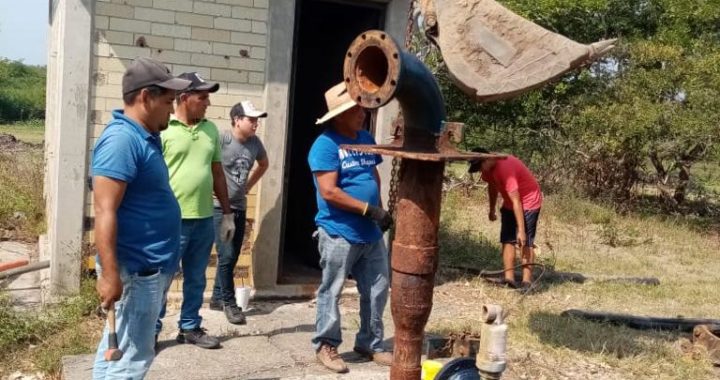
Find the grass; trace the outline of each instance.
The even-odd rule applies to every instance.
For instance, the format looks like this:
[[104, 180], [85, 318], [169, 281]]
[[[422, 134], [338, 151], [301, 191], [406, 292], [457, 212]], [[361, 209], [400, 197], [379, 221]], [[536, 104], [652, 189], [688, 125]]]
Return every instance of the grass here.
[[44, 140], [44, 134], [45, 132], [43, 120], [31, 120], [33, 121], [18, 122], [11, 124], [0, 124], [0, 134], [9, 134], [14, 136], [19, 140], [31, 144], [41, 144]]
[[65, 300], [59, 304], [45, 308], [39, 312], [33, 311], [18, 311], [12, 308], [6, 295], [0, 294], [0, 356], [0, 379], [15, 371], [39, 371], [53, 378], [59, 378], [61, 356], [93, 352], [100, 337], [103, 322], [98, 318], [91, 315], [98, 303], [94, 287], [95, 280], [83, 280], [80, 294]]
[[[494, 287], [476, 278], [441, 269], [434, 304], [443, 306], [443, 310], [434, 309], [427, 328], [429, 332], [480, 331], [479, 306], [486, 302], [500, 304], [508, 311], [509, 337], [509, 378], [587, 379], [708, 379], [720, 377], [706, 358], [689, 344], [690, 334], [636, 330], [563, 317], [559, 313], [572, 308], [650, 316], [719, 318], [720, 302], [717, 297], [717, 275], [720, 271], [720, 262], [717, 258], [720, 242], [716, 230], [699, 231], [694, 223], [679, 216], [669, 217], [635, 214], [621, 215], [609, 208], [569, 195], [553, 195], [546, 198], [541, 215], [537, 240], [539, 246], [538, 261], [553, 265], [556, 271], [580, 272], [588, 276], [615, 276], [658, 277], [662, 283], [658, 286], [647, 286], [597, 282], [578, 283], [541, 281], [537, 292], [525, 297], [513, 291]], [[487, 201], [484, 191], [475, 189], [467, 195], [462, 191], [452, 191], [444, 198], [440, 237], [442, 266], [454, 265], [492, 269], [502, 268], [497, 241], [499, 234], [499, 222], [491, 223], [487, 220]]]
[[[9, 237], [13, 239], [34, 241], [45, 230], [44, 211], [43, 179], [44, 175], [44, 158], [41, 144], [44, 137], [44, 121], [39, 120], [0, 125], [0, 134], [10, 134], [22, 142], [20, 144], [4, 141], [0, 147], [0, 230], [9, 230], [13, 232]], [[7, 237], [6, 233], [0, 235]]]
[[693, 166], [692, 170], [692, 174], [701, 185], [707, 190], [716, 194], [720, 194], [720, 166], [715, 162], [702, 162], [704, 163], [699, 163]]
[[38, 148], [26, 148], [14, 150], [0, 150], [0, 229], [15, 231], [13, 239], [30, 240], [36, 240], [38, 235], [44, 232], [45, 226], [44, 214], [43, 175], [43, 157], [42, 150]]

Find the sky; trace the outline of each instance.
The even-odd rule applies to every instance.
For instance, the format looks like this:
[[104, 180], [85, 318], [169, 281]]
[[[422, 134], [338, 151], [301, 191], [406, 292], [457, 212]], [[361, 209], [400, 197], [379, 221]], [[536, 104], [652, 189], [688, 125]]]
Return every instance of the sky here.
[[49, 0], [0, 0], [0, 57], [23, 61], [24, 63], [34, 65], [46, 65], [47, 55], [48, 9]]

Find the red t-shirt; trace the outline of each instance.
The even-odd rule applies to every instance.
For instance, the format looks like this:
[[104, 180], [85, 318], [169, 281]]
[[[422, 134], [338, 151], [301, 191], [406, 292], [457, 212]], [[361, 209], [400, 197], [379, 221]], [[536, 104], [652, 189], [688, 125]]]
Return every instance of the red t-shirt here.
[[502, 207], [507, 209], [512, 210], [512, 203], [507, 193], [515, 191], [519, 192], [523, 210], [536, 210], [541, 208], [542, 204], [542, 194], [539, 186], [534, 176], [522, 161], [513, 156], [509, 156], [505, 159], [497, 159], [495, 166], [488, 172], [482, 172], [482, 179], [487, 182], [494, 184], [496, 188], [500, 193], [504, 201]]

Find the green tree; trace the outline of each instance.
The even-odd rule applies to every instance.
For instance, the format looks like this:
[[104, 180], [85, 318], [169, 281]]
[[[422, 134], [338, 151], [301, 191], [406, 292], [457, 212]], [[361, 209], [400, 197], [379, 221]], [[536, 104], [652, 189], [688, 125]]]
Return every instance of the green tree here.
[[0, 58], [0, 122], [11, 122], [25, 120], [44, 118], [45, 108], [45, 99], [46, 71], [45, 67], [25, 65], [20, 61], [16, 61]]
[[690, 169], [695, 162], [718, 157], [718, 141], [720, 134], [720, 0], [506, 0], [501, 2], [519, 14], [549, 29], [581, 42], [588, 43], [607, 38], [620, 38], [618, 47], [603, 59], [580, 71], [569, 74], [557, 83], [512, 100], [488, 104], [475, 104], [451, 84], [436, 52], [429, 54], [426, 61], [436, 68], [447, 101], [450, 119], [467, 123], [467, 147], [479, 145], [514, 153], [530, 161], [547, 184], [576, 182], [592, 195], [624, 200], [632, 196], [634, 187], [642, 180], [655, 182], [669, 199], [679, 204], [685, 200], [691, 178]]

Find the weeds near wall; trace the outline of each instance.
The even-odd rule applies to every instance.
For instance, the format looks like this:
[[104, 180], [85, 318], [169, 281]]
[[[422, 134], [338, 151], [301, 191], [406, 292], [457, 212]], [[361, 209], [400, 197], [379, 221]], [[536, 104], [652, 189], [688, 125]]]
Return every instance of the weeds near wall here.
[[0, 378], [16, 370], [37, 370], [52, 376], [59, 373], [61, 356], [92, 352], [101, 333], [102, 321], [98, 318], [91, 316], [99, 302], [95, 292], [95, 280], [85, 279], [82, 284], [80, 294], [63, 301], [59, 304], [47, 307], [39, 311], [22, 311], [14, 309], [7, 294], [0, 293], [0, 355]]
[[[44, 214], [43, 181], [44, 173], [43, 156], [41, 148], [17, 142], [7, 142], [0, 146], [0, 233], [4, 233], [2, 237], [21, 240], [35, 241], [38, 235], [44, 232], [45, 227]], [[9, 233], [9, 237], [3, 236]]]

